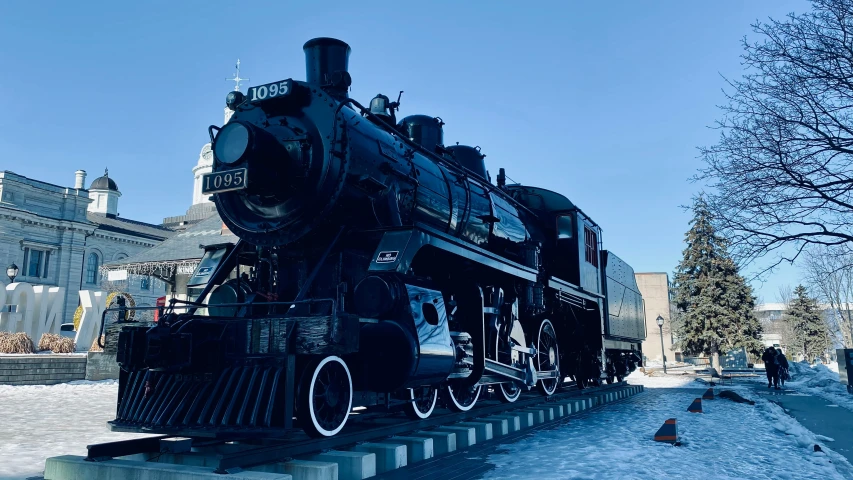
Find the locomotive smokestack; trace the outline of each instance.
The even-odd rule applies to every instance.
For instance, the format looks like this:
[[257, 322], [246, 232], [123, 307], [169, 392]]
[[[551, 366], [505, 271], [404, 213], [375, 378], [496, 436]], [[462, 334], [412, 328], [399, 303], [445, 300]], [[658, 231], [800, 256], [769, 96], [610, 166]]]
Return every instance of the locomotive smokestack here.
[[348, 69], [348, 60], [351, 50], [348, 44], [338, 39], [323, 37], [310, 40], [303, 45], [306, 61], [306, 82], [321, 85], [329, 94], [341, 98], [346, 98], [348, 89], [352, 82]]

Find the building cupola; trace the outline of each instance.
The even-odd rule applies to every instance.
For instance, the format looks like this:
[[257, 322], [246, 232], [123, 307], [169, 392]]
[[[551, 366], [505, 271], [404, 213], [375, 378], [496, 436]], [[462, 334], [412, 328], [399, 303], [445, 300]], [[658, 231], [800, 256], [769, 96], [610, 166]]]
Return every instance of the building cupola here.
[[118, 189], [116, 182], [108, 176], [108, 169], [105, 170], [104, 176], [96, 178], [91, 184], [88, 189], [89, 193], [89, 198], [92, 200], [88, 207], [88, 211], [113, 216], [117, 216], [117, 210], [118, 198], [122, 195]]

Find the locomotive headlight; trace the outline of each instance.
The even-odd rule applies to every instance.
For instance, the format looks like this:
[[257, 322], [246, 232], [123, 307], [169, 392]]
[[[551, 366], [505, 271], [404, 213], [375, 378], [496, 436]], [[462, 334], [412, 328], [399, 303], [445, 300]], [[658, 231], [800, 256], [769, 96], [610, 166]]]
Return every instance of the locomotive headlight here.
[[250, 141], [250, 134], [248, 128], [244, 125], [238, 122], [233, 122], [225, 125], [219, 132], [215, 139], [213, 146], [213, 152], [218, 161], [224, 164], [229, 165], [236, 163], [244, 156], [249, 149]]

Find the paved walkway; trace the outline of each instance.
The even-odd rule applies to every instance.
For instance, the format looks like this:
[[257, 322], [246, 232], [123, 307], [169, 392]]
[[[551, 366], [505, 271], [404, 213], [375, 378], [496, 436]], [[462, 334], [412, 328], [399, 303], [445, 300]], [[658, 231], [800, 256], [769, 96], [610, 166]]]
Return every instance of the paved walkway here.
[[829, 442], [827, 446], [847, 458], [853, 464], [853, 412], [844, 408], [840, 407], [821, 397], [800, 393], [790, 387], [780, 390], [770, 389], [764, 384], [760, 384], [753, 387], [757, 393], [767, 399], [780, 405], [801, 424], [806, 428], [817, 434], [833, 438], [835, 442]]

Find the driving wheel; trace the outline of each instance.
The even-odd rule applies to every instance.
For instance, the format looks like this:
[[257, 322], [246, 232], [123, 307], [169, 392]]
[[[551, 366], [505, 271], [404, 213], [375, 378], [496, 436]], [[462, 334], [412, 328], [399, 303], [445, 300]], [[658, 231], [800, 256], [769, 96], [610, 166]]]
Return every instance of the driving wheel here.
[[[557, 370], [559, 373], [559, 353], [555, 329], [549, 320], [544, 320], [540, 325], [537, 336], [536, 346], [537, 350], [536, 359], [536, 367], [538, 371], [548, 371]], [[558, 374], [558, 377], [539, 380], [538, 385], [541, 392], [547, 396], [553, 395], [560, 383], [561, 378]]]
[[481, 390], [481, 385], [477, 385], [472, 387], [465, 387], [457, 384], [456, 386], [448, 385], [445, 390], [447, 397], [447, 407], [451, 410], [457, 412], [462, 412], [470, 410], [476, 403], [479, 397]]
[[408, 417], [415, 420], [420, 419], [425, 419], [429, 417], [433, 411], [436, 405], [438, 397], [438, 388], [430, 386], [425, 386], [408, 389], [409, 397], [404, 410]]

